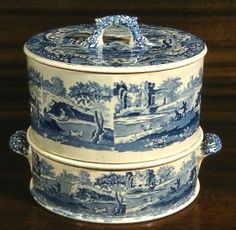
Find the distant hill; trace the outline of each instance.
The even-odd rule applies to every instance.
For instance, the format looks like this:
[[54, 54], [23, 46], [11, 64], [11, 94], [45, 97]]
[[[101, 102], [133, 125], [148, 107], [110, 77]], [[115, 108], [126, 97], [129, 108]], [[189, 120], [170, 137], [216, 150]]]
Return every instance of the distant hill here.
[[63, 116], [69, 119], [78, 119], [91, 122], [94, 122], [94, 116], [89, 114], [84, 113], [77, 110], [72, 106], [64, 102], [55, 102], [55, 100], [49, 111], [47, 112], [50, 113], [57, 117], [61, 117]]
[[94, 200], [99, 201], [99, 200], [102, 201], [115, 201], [115, 198], [109, 195], [101, 194], [93, 190], [92, 190], [85, 188], [81, 188], [74, 194], [74, 198], [77, 198], [81, 200], [94, 201]]

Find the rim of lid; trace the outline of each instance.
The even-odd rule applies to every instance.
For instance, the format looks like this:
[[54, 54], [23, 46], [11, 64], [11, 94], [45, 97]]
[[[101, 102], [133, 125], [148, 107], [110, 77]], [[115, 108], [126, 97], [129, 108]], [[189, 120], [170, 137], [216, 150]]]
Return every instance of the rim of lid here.
[[204, 49], [198, 54], [190, 58], [170, 63], [156, 65], [138, 66], [117, 66], [119, 67], [111, 66], [96, 66], [84, 65], [68, 63], [52, 60], [39, 56], [35, 54], [27, 48], [26, 43], [24, 45], [24, 51], [28, 58], [30, 58], [39, 63], [44, 64], [48, 66], [55, 67], [68, 70], [85, 72], [102, 73], [137, 73], [152, 72], [163, 71], [182, 67], [188, 65], [189, 65], [199, 60], [205, 56], [207, 52], [207, 47], [205, 43], [204, 45]]

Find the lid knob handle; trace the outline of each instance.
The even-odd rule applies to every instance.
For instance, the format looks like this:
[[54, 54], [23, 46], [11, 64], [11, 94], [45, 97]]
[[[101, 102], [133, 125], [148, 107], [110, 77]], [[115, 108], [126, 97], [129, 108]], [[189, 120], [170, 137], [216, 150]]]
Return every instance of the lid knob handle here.
[[100, 46], [104, 45], [103, 36], [104, 33], [107, 28], [113, 26], [124, 26], [128, 28], [131, 34], [131, 38], [129, 42], [130, 47], [131, 46], [138, 47], [146, 47], [150, 43], [146, 37], [141, 34], [137, 20], [137, 17], [132, 17], [124, 15], [111, 15], [113, 16], [108, 16], [96, 19], [95, 18], [96, 23], [96, 27], [92, 34], [84, 43], [84, 45], [86, 45], [91, 48], [99, 47]]

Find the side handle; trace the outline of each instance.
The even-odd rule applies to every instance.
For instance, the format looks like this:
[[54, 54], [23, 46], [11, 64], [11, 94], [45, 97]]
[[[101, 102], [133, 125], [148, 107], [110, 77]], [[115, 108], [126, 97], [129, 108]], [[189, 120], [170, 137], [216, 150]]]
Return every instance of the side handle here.
[[18, 131], [16, 131], [13, 135], [12, 134], [9, 140], [9, 146], [11, 150], [15, 152], [28, 158], [29, 150], [29, 144], [27, 140], [26, 132], [21, 130]]
[[221, 139], [218, 135], [210, 133], [206, 133], [204, 136], [204, 138], [201, 147], [203, 157], [210, 156], [208, 155], [213, 155], [219, 152], [222, 148], [222, 144]]

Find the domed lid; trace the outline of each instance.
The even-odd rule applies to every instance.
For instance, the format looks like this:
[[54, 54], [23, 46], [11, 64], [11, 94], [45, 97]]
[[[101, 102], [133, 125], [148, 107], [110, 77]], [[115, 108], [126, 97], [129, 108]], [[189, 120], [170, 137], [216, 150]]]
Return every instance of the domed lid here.
[[57, 67], [69, 69], [85, 71], [122, 73], [131, 72], [138, 72], [155, 71], [174, 68], [192, 63], [205, 55], [206, 51], [206, 47], [203, 41], [194, 35], [190, 33], [171, 28], [149, 25], [138, 25], [136, 17], [132, 17], [120, 15], [116, 15], [96, 19], [96, 24], [85, 24], [69, 26], [50, 30], [36, 35], [30, 38], [26, 43], [24, 48], [27, 55], [40, 62]]

